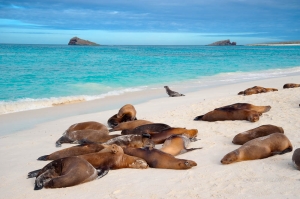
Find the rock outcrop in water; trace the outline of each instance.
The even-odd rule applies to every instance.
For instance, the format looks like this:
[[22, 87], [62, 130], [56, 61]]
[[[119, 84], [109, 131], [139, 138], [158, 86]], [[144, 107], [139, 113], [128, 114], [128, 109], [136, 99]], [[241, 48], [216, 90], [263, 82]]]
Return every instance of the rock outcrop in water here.
[[209, 46], [231, 46], [236, 45], [236, 42], [230, 42], [229, 38], [228, 40], [226, 40], [218, 41], [208, 45]]
[[77, 37], [72, 37], [74, 38], [71, 38], [68, 44], [69, 45], [85, 45], [98, 46], [99, 44], [93, 42], [87, 41], [89, 40], [84, 40]]

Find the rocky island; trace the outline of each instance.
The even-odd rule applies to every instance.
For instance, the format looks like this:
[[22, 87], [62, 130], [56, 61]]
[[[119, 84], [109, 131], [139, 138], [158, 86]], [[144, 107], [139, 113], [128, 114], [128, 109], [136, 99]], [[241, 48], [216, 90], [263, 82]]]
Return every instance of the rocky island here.
[[99, 44], [93, 42], [87, 41], [89, 40], [84, 40], [77, 37], [72, 37], [74, 38], [71, 38], [68, 44], [69, 45], [86, 45], [95, 46], [99, 46]]
[[209, 46], [235, 46], [236, 44], [236, 42], [230, 42], [229, 38], [228, 40], [226, 40], [218, 41], [208, 45]]

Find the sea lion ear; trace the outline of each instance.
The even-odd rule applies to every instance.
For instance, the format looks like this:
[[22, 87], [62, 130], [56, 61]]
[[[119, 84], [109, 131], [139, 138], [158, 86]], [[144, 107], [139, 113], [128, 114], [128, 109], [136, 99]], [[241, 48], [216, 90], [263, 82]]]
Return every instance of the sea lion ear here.
[[147, 138], [151, 139], [151, 135], [147, 133], [143, 133], [142, 136], [143, 138]]

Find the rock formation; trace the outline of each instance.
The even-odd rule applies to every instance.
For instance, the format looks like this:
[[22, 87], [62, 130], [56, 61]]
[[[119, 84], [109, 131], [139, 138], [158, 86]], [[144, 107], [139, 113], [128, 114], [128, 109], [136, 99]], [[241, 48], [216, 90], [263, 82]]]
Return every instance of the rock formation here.
[[228, 40], [226, 40], [218, 41], [208, 45], [209, 46], [229, 46], [236, 45], [236, 42], [230, 42], [229, 38]]
[[93, 42], [87, 41], [89, 40], [84, 40], [77, 37], [72, 37], [74, 38], [71, 38], [68, 44], [69, 45], [89, 45], [96, 46], [100, 44], [98, 44]]

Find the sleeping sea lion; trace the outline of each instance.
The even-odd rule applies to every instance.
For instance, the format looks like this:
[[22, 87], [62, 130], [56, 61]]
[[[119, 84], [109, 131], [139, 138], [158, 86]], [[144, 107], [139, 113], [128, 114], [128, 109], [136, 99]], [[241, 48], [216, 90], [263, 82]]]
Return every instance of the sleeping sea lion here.
[[300, 87], [300, 84], [290, 83], [286, 83], [288, 84], [284, 84], [283, 88], [285, 89], [289, 88], [293, 88]]
[[166, 153], [170, 154], [174, 156], [198, 149], [202, 149], [202, 147], [200, 148], [193, 148], [187, 149], [188, 144], [191, 142], [190, 138], [184, 135], [173, 135], [166, 139], [161, 149], [160, 150]]
[[284, 134], [280, 133], [276, 133], [266, 136], [257, 138], [249, 141], [244, 144], [239, 148], [225, 155], [221, 161], [222, 164], [228, 164], [240, 161], [249, 160], [261, 159], [269, 157], [278, 154], [283, 154], [289, 152], [291, 152], [293, 149], [291, 142], [289, 140]]
[[87, 129], [85, 130], [78, 130], [64, 133], [62, 137], [57, 141], [56, 142], [56, 146], [59, 147], [60, 147], [62, 143], [85, 144], [83, 143], [102, 143], [107, 141], [113, 138], [120, 136], [121, 135], [109, 135], [109, 133], [108, 129], [98, 130]]
[[170, 90], [168, 86], [164, 86], [164, 89], [165, 87], [167, 94], [171, 97], [173, 97], [186, 96], [184, 95], [174, 91]]
[[247, 120], [251, 122], [255, 122], [259, 120], [259, 116], [262, 114], [256, 111], [240, 109], [228, 108], [224, 108], [221, 110], [214, 110], [209, 112], [204, 115], [197, 116], [194, 120], [200, 120], [213, 122], [216, 121], [235, 120]]
[[293, 154], [292, 159], [294, 165], [296, 169], [300, 170], [300, 148], [299, 148], [295, 150]]
[[29, 178], [36, 177], [34, 190], [39, 190], [43, 188], [43, 187], [48, 188], [59, 188], [73, 186], [94, 180], [95, 179], [100, 178], [107, 174], [107, 172], [100, 170], [96, 170], [89, 162], [84, 159], [77, 157], [65, 157], [67, 158], [58, 159], [51, 162], [41, 169], [31, 172], [29, 172], [28, 176]]
[[116, 126], [109, 130], [109, 132], [124, 130], [131, 130], [137, 127], [145, 124], [149, 124], [153, 122], [151, 122], [146, 120], [133, 120], [135, 121], [131, 121], [120, 123]]
[[272, 125], [268, 124], [270, 125], [263, 125], [253, 129], [237, 134], [233, 139], [232, 143], [242, 145], [247, 142], [251, 140], [256, 138], [265, 136], [269, 135], [273, 133], [284, 133], [284, 131], [282, 127], [274, 126], [276, 125]]
[[87, 160], [94, 167], [98, 169], [107, 170], [112, 169], [131, 168], [140, 169], [144, 169], [148, 168], [148, 163], [147, 165], [146, 161], [141, 158], [125, 154], [124, 153], [122, 147], [114, 144], [112, 145], [107, 145], [111, 147], [111, 152], [99, 152], [86, 154], [78, 156], [76, 156]]
[[169, 137], [173, 135], [184, 135], [191, 139], [195, 139], [197, 137], [198, 131], [197, 129], [193, 129], [179, 128], [168, 128], [156, 133], [151, 134], [151, 140], [156, 144], [161, 144]]
[[149, 124], [145, 124], [137, 127], [131, 130], [125, 130], [121, 132], [122, 135], [131, 134], [138, 134], [140, 135], [145, 133], [152, 134], [154, 133], [152, 132], [159, 132], [165, 129], [170, 128], [170, 126], [166, 124], [160, 123], [153, 123]]
[[193, 166], [197, 166], [197, 163], [191, 160], [179, 159], [178, 159], [171, 155], [154, 148], [144, 147], [146, 148], [133, 148], [128, 147], [124, 148], [124, 153], [130, 155], [144, 159], [148, 164], [150, 167], [154, 168], [175, 169], [189, 169], [193, 167]]
[[271, 106], [256, 106], [252, 104], [246, 103], [236, 103], [234, 104], [233, 104], [225, 106], [218, 108], [214, 109], [217, 110], [224, 110], [228, 108], [241, 109], [246, 109], [256, 111], [260, 113], [264, 113], [269, 111], [271, 108]]
[[256, 86], [249, 88], [243, 91], [241, 91], [237, 94], [240, 95], [250, 95], [254, 94], [263, 93], [265, 92], [265, 88], [259, 86]]
[[107, 122], [109, 127], [113, 128], [119, 124], [120, 123], [130, 121], [137, 120], [136, 115], [136, 111], [133, 105], [129, 104], [127, 104], [122, 107], [121, 108], [118, 113], [109, 118], [109, 120]]
[[116, 144], [122, 147], [136, 147], [136, 148], [149, 146], [147, 147], [154, 147], [155, 145], [151, 139], [150, 135], [146, 134], [142, 135], [126, 135], [114, 138], [105, 143], [101, 144], [97, 143], [85, 144], [75, 146], [60, 150], [50, 154], [51, 155], [45, 155], [38, 158], [38, 160], [55, 160], [61, 158], [73, 156], [77, 156], [85, 154], [93, 153], [101, 151], [105, 148], [106, 145], [111, 145]]

